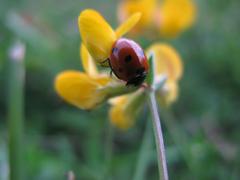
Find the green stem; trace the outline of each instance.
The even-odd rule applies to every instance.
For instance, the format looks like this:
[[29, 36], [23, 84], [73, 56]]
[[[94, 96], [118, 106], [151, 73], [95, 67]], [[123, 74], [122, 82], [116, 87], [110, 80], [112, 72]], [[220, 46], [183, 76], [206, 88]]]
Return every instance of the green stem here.
[[147, 121], [145, 131], [144, 133], [142, 142], [139, 153], [137, 164], [133, 178], [133, 180], [143, 180], [145, 179], [145, 175], [148, 165], [150, 161], [150, 159], [152, 148], [152, 136], [151, 125], [150, 121]]
[[167, 168], [165, 151], [164, 142], [163, 138], [162, 131], [159, 114], [158, 111], [156, 99], [154, 91], [150, 91], [148, 92], [149, 100], [149, 104], [152, 116], [152, 123], [153, 123], [155, 139], [157, 152], [158, 162], [158, 166], [161, 179], [162, 180], [168, 180], [168, 173]]
[[9, 76], [8, 83], [9, 81], [8, 92], [8, 122], [9, 144], [9, 159], [10, 175], [9, 180], [23, 180], [23, 166], [24, 168], [23, 161], [23, 123], [24, 109], [23, 111], [24, 103], [24, 77], [25, 73], [24, 68], [23, 56], [20, 51], [24, 51], [24, 46], [21, 44], [16, 44], [16, 48], [15, 46], [10, 53], [9, 70]]

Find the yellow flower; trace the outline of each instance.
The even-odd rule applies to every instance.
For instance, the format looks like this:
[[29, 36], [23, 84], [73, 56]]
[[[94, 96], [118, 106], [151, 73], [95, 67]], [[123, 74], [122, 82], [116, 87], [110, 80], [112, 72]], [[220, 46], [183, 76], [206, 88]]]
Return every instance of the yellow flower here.
[[69, 70], [62, 72], [58, 74], [55, 80], [55, 89], [59, 96], [69, 103], [82, 109], [91, 109], [95, 107], [106, 99], [108, 95], [106, 91], [102, 91], [102, 88], [109, 84], [111, 80], [110, 77], [105, 74], [99, 74], [92, 58], [83, 45], [81, 47], [81, 56], [83, 67], [86, 72], [82, 72], [73, 70]]
[[112, 79], [105, 73], [99, 73], [95, 64], [95, 62], [101, 63], [108, 58], [113, 44], [120, 37], [127, 32], [137, 23], [140, 18], [140, 13], [136, 13], [121, 25], [114, 31], [98, 12], [90, 9], [87, 9], [80, 14], [79, 19], [79, 27], [80, 33], [82, 37], [83, 43], [80, 49], [80, 54], [82, 62], [83, 67], [85, 72], [71, 71], [65, 71], [61, 73], [56, 77], [55, 84], [55, 88], [57, 92], [63, 99], [69, 103], [82, 109], [92, 109], [105, 100], [110, 97], [123, 92], [131, 91], [131, 87], [126, 90], [122, 90], [123, 84], [116, 83], [112, 82]]
[[121, 22], [128, 18], [132, 13], [138, 12], [142, 12], [142, 17], [134, 30], [139, 31], [142, 33], [148, 32], [152, 32], [151, 34], [155, 33], [155, 31], [158, 31], [162, 37], [174, 37], [188, 28], [192, 25], [195, 19], [196, 13], [196, 8], [193, 0], [161, 0], [163, 1], [157, 0], [124, 0], [119, 4], [118, 11], [118, 17]]
[[153, 16], [154, 10], [157, 4], [157, 0], [124, 0], [119, 4], [118, 9], [118, 15], [120, 22], [122, 22], [126, 20], [130, 15], [136, 12], [141, 12], [142, 14], [142, 16], [139, 22], [136, 26], [135, 28], [137, 31], [137, 29], [141, 30], [143, 28], [152, 24], [153, 22]]
[[141, 14], [139, 13], [135, 13], [122, 24], [114, 31], [111, 27], [99, 13], [94, 10], [90, 9], [89, 9], [82, 11], [79, 16], [78, 21], [80, 34], [84, 45], [85, 45], [88, 51], [96, 62], [101, 64], [102, 65], [108, 66], [108, 62], [106, 61], [109, 57], [111, 52], [112, 47], [115, 41], [129, 31], [139, 20], [141, 16]]
[[195, 19], [196, 9], [194, 4], [192, 0], [165, 0], [161, 6], [160, 7], [158, 12], [160, 17], [159, 21], [158, 21], [160, 32], [161, 35], [165, 37], [174, 37], [191, 26], [193, 23]]
[[[58, 75], [55, 80], [55, 88], [58, 94], [67, 102], [81, 109], [91, 109], [102, 103], [108, 99], [111, 105], [109, 112], [109, 116], [113, 125], [121, 129], [127, 129], [132, 126], [139, 115], [145, 101], [146, 84], [140, 87], [126, 87], [124, 83], [115, 79], [111, 79], [106, 73], [99, 73], [95, 63], [97, 61], [94, 58], [109, 56], [106, 50], [109, 48], [111, 43], [129, 30], [139, 19], [139, 14], [133, 15], [129, 20], [124, 23], [114, 32], [101, 16], [96, 11], [90, 10], [86, 10], [79, 16], [80, 31], [83, 36], [83, 44], [81, 45], [80, 52], [84, 72], [73, 70], [64, 71]], [[157, 43], [148, 48], [146, 52], [149, 57], [152, 52], [154, 54], [155, 68], [154, 80], [153, 85], [158, 84], [163, 76], [167, 76], [167, 81], [163, 86], [159, 88], [157, 93], [159, 97], [160, 101], [162, 101], [167, 105], [175, 101], [178, 95], [178, 82], [182, 75], [183, 68], [180, 57], [173, 48], [166, 44], [161, 44]], [[99, 23], [98, 25], [99, 31], [91, 25], [94, 22]], [[93, 55], [90, 55], [89, 49], [91, 50]], [[109, 32], [109, 34], [104, 36], [103, 34]], [[106, 38], [106, 42], [103, 40], [102, 37]], [[102, 44], [98, 44], [101, 40], [102, 40]], [[104, 27], [107, 30], [104, 32]]]
[[158, 91], [159, 96], [158, 97], [163, 105], [168, 105], [172, 103], [177, 99], [178, 93], [178, 82], [182, 76], [183, 72], [183, 68], [182, 61], [176, 50], [172, 47], [166, 44], [160, 43], [156, 43], [158, 44], [154, 44], [147, 49], [147, 54], [150, 55], [150, 53], [154, 53], [155, 59], [155, 66], [156, 76], [155, 74], [156, 80], [162, 76], [165, 75], [167, 78], [167, 80], [163, 87], [163, 88]]

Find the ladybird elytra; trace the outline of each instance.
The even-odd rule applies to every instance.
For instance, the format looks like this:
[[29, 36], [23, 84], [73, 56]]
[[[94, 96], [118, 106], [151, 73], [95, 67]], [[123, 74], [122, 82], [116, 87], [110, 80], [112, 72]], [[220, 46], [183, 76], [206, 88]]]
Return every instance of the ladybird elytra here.
[[144, 80], [148, 72], [149, 67], [148, 64], [146, 56], [143, 50], [135, 41], [124, 38], [120, 38], [113, 45], [111, 54], [109, 58], [109, 64], [113, 72], [116, 76], [118, 78], [122, 80], [127, 82], [127, 85], [133, 85], [137, 86], [141, 84]]

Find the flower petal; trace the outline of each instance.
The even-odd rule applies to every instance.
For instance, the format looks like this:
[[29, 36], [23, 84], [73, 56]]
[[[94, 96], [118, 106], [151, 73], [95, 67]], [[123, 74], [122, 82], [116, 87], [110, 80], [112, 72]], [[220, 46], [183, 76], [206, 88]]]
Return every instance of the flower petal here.
[[176, 50], [172, 47], [166, 44], [161, 43], [158, 43], [154, 44], [147, 49], [147, 55], [149, 56], [151, 52], [153, 52], [155, 56], [154, 55], [155, 59], [156, 71], [157, 75], [167, 75], [167, 78], [171, 80], [178, 80], [181, 78], [183, 71], [183, 67], [181, 59]]
[[76, 71], [66, 71], [61, 73], [56, 77], [55, 82], [55, 88], [59, 96], [60, 96], [66, 101], [69, 103], [82, 109], [89, 109], [93, 108], [105, 100], [106, 96], [106, 95], [99, 92], [98, 89], [104, 84], [100, 83], [99, 83], [97, 79], [94, 79], [87, 75], [87, 74]]
[[125, 34], [133, 28], [139, 21], [141, 17], [141, 13], [137, 12], [139, 13], [135, 13], [130, 17], [116, 29], [115, 33], [116, 32], [117, 39], [118, 38], [119, 38]]
[[111, 49], [113, 45], [116, 40], [116, 36], [114, 31], [101, 15], [97, 12], [95, 10], [88, 9], [86, 10], [82, 11], [78, 19], [80, 33], [84, 44], [95, 61], [101, 64], [102, 63], [109, 57], [111, 50]]
[[109, 112], [109, 116], [112, 124], [121, 129], [127, 129], [132, 126], [134, 121], [131, 116], [126, 110], [125, 104], [126, 106], [128, 96], [126, 95], [123, 96], [120, 96], [120, 98], [117, 104], [111, 107]]
[[159, 11], [161, 19], [159, 24], [160, 32], [162, 36], [171, 37], [177, 36], [180, 33], [192, 25], [195, 19], [196, 13], [196, 8], [192, 0], [165, 0], [161, 7]]
[[144, 102], [144, 98], [143, 94], [144, 94], [142, 90], [141, 90], [136, 91], [136, 92], [125, 95], [120, 96], [113, 98], [110, 99], [109, 102], [112, 105], [109, 112], [109, 116], [112, 124], [119, 128], [120, 129], [125, 130], [133, 126], [139, 113], [143, 106], [142, 106]]
[[120, 4], [118, 10], [118, 16], [121, 22], [123, 22], [132, 14], [138, 12], [140, 12], [142, 16], [141, 17], [138, 24], [136, 25], [136, 29], [140, 29], [147, 26], [151, 26], [152, 18], [153, 14], [156, 4], [156, 0], [136, 0], [134, 1], [124, 1], [121, 3]]
[[98, 74], [97, 68], [94, 61], [84, 45], [82, 44], [80, 49], [80, 53], [83, 67], [86, 73], [92, 76], [97, 76]]
[[129, 129], [134, 123], [132, 123], [136, 120], [133, 120], [131, 116], [127, 116], [129, 115], [124, 112], [125, 111], [123, 107], [120, 104], [119, 106], [115, 106], [111, 107], [110, 111], [109, 112], [109, 116], [112, 124], [120, 129], [125, 130]]

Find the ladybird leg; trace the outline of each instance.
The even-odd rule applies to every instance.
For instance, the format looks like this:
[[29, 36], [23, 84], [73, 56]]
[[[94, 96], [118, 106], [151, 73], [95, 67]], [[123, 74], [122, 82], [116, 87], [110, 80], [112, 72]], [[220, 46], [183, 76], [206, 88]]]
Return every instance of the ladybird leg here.
[[101, 62], [100, 61], [100, 65], [104, 67], [108, 67], [109, 65], [109, 58], [107, 58], [107, 59]]
[[130, 86], [132, 83], [129, 81], [127, 81], [126, 84], [126, 86]]
[[151, 89], [152, 91], [152, 89], [147, 83], [143, 83], [139, 86], [142, 87], [144, 89]]
[[111, 79], [113, 76], [113, 71], [111, 69], [110, 74]]
[[110, 59], [108, 57], [108, 63], [111, 70], [110, 73], [110, 77], [113, 77], [113, 73], [116, 77], [116, 75], [113, 70], [110, 62]]

